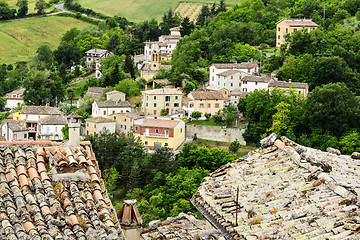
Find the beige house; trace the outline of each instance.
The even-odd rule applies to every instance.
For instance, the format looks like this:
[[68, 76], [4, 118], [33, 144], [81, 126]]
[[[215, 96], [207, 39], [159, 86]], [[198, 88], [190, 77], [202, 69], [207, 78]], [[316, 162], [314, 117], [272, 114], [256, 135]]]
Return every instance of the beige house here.
[[143, 113], [135, 112], [129, 112], [127, 113], [120, 113], [111, 115], [110, 118], [111, 119], [115, 121], [116, 121], [116, 131], [123, 132], [127, 133], [128, 132], [132, 131], [132, 129], [134, 121], [140, 119], [145, 118], [144, 114]]
[[107, 92], [106, 95], [107, 101], [125, 101], [126, 99], [126, 94], [122, 92], [118, 91], [109, 91], [111, 92]]
[[146, 114], [144, 115], [160, 115], [161, 109], [168, 109], [169, 115], [178, 114], [182, 109], [182, 91], [177, 88], [163, 88], [159, 89], [156, 89], [144, 91], [142, 93], [142, 110], [140, 110]]
[[276, 42], [276, 48], [280, 48], [281, 44], [287, 44], [285, 37], [286, 34], [290, 34], [296, 31], [304, 29], [304, 30], [309, 32], [312, 30], [316, 29], [318, 25], [315, 23], [310, 19], [283, 19], [276, 23], [277, 27]]
[[13, 109], [20, 106], [20, 105], [24, 104], [23, 98], [22, 98], [24, 91], [22, 90], [14, 90], [13, 92], [9, 93], [7, 93], [5, 99], [6, 99], [6, 103], [5, 108]]
[[86, 135], [89, 135], [97, 133], [104, 130], [104, 129], [108, 129], [111, 133], [115, 133], [115, 121], [105, 117], [97, 116], [99, 117], [90, 118], [86, 119]]
[[282, 81], [271, 80], [268, 85], [268, 88], [270, 91], [274, 89], [274, 88], [285, 89], [293, 89], [296, 93], [300, 94], [304, 97], [306, 97], [307, 96], [309, 91], [309, 87], [307, 83], [293, 82], [290, 81], [292, 80], [288, 81], [290, 82]]
[[221, 91], [201, 90], [195, 90], [197, 91], [190, 92], [187, 98], [187, 104], [186, 108], [183, 109], [185, 114], [183, 115], [187, 116], [191, 116], [191, 112], [198, 111], [202, 113], [203, 117], [205, 113], [209, 113], [212, 115], [216, 114], [218, 111], [224, 107], [225, 100], [226, 100], [224, 96]]
[[130, 103], [127, 101], [95, 101], [92, 105], [92, 116], [95, 117], [100, 116], [104, 117], [109, 118], [110, 115], [120, 113], [126, 112], [130, 112], [132, 111]]

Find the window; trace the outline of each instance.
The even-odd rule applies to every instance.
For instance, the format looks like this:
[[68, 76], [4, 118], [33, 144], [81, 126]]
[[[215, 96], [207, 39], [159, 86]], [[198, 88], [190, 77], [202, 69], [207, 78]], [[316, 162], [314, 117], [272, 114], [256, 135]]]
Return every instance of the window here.
[[170, 96], [165, 96], [165, 101], [170, 101]]
[[233, 79], [233, 76], [231, 76], [231, 79]]
[[154, 96], [154, 100], [156, 100], [156, 96]]
[[48, 127], [46, 127], [46, 133], [49, 134], [50, 130], [50, 128]]
[[115, 114], [115, 111], [112, 111], [112, 114]]
[[211, 104], [209, 102], [208, 104], [208, 108], [211, 108]]
[[288, 28], [286, 28], [286, 33], [288, 33]]
[[243, 88], [243, 92], [247, 92], [247, 88]]
[[106, 115], [106, 111], [103, 111], [103, 115]]
[[183, 129], [181, 127], [180, 131], [182, 134]]
[[86, 127], [89, 127], [89, 123], [85, 124], [88, 126]]
[[294, 31], [297, 31], [297, 28], [294, 28]]
[[169, 136], [167, 135], [169, 135], [169, 130], [165, 130], [165, 135]]
[[158, 133], [158, 129], [157, 130], [156, 128], [155, 133]]
[[239, 83], [239, 86], [241, 86], [241, 83]]
[[215, 108], [219, 108], [219, 103], [216, 103], [215, 106]]
[[116, 116], [114, 116], [114, 120], [116, 120]]
[[204, 108], [204, 104], [200, 104], [200, 108]]
[[168, 145], [168, 143], [165, 143], [166, 148]]
[[148, 103], [146, 103], [146, 107], [148, 107]]
[[169, 103], [166, 103], [166, 106], [169, 106]]
[[154, 115], [156, 115], [156, 110], [154, 110]]
[[280, 39], [280, 35], [278, 35], [278, 39]]
[[136, 131], [138, 131], [138, 127], [136, 125], [135, 130]]
[[250, 69], [248, 69], [248, 73], [250, 73]]
[[121, 125], [120, 128], [123, 128], [123, 125]]
[[59, 131], [58, 130], [57, 126], [56, 128], [55, 126], [55, 132]]
[[229, 84], [232, 86], [230, 87], [233, 87], [233, 83]]
[[243, 81], [243, 84], [247, 84], [247, 81]]
[[280, 31], [280, 27], [278, 27], [278, 31]]
[[16, 141], [17, 138], [17, 134], [14, 134], [13, 137]]
[[174, 103], [174, 107], [179, 107], [179, 103]]
[[27, 134], [24, 134], [24, 139], [28, 138], [27, 137]]
[[155, 102], [154, 105], [155, 108], [157, 106]]
[[175, 96], [175, 100], [179, 99], [178, 98], [178, 96]]
[[255, 85], [258, 85], [257, 81], [256, 83], [255, 81]]
[[212, 81], [214, 81], [214, 75], [212, 78]]
[[148, 143], [149, 142], [145, 141], [145, 145], [148, 145]]
[[124, 125], [124, 129], [126, 130], [126, 125]]

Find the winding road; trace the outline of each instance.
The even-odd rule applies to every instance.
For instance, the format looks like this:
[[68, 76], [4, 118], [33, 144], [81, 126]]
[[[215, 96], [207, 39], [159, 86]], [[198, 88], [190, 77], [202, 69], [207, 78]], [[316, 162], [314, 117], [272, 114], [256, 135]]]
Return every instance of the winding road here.
[[[58, 12], [49, 14], [46, 15], [49, 16], [54, 15], [65, 12], [65, 13], [69, 13], [76, 14], [76, 12], [70, 11], [65, 9], [64, 7], [64, 3], [59, 4], [55, 5], [55, 8], [59, 9], [62, 12]], [[81, 14], [82, 16], [92, 19], [100, 21], [106, 21], [103, 19], [101, 19], [93, 17], [88, 16], [85, 14]]]

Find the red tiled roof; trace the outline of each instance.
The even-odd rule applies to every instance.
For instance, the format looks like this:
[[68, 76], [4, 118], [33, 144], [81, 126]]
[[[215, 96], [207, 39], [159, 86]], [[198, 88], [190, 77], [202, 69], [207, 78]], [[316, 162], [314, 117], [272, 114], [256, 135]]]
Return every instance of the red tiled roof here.
[[147, 119], [142, 123], [140, 124], [141, 126], [146, 127], [150, 127], [167, 128], [174, 128], [178, 125], [180, 121], [179, 120], [155, 119]]
[[276, 23], [277, 24], [283, 21], [285, 23], [291, 27], [315, 27], [319, 26], [310, 19], [283, 19]]
[[80, 146], [71, 148], [65, 145], [48, 141], [21, 141], [7, 142], [1, 141], [0, 146], [0, 179], [2, 187], [0, 189], [0, 217], [3, 229], [0, 233], [0, 239], [31, 239], [35, 240], [46, 239], [68, 239], [71, 235], [71, 239], [107, 239], [112, 240], [119, 239], [123, 240], [120, 226], [114, 209], [108, 196], [100, 171], [89, 142], [83, 142]]

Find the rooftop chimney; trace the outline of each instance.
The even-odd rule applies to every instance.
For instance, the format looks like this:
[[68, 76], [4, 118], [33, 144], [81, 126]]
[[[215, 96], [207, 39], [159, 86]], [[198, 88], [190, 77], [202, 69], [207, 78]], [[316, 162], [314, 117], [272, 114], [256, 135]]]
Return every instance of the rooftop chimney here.
[[80, 124], [76, 122], [76, 120], [75, 118], [71, 118], [69, 125], [68, 123], [69, 133], [69, 140], [68, 142], [71, 148], [72, 147], [79, 146], [80, 140]]
[[143, 223], [139, 212], [136, 206], [136, 200], [124, 200], [122, 209], [120, 211], [117, 216], [120, 222], [121, 227], [123, 230], [125, 237], [126, 240], [140, 240], [140, 229]]

